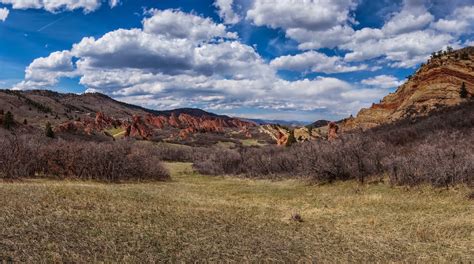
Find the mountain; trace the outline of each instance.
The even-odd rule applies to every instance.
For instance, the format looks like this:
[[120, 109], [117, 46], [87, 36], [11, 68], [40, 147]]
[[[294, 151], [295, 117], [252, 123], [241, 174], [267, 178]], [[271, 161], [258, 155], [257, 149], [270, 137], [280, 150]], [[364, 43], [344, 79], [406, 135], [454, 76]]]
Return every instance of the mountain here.
[[241, 137], [251, 137], [251, 129], [257, 125], [254, 123], [222, 115], [213, 114], [200, 109], [186, 108], [164, 111], [157, 111], [117, 101], [105, 95], [97, 93], [75, 94], [65, 94], [44, 90], [22, 91], [0, 90], [0, 123], [4, 122], [4, 116], [8, 111], [13, 114], [15, 121], [13, 128], [18, 132], [42, 132], [47, 122], [51, 124], [56, 134], [62, 137], [78, 136], [83, 137], [91, 137], [95, 139], [110, 139], [121, 136], [155, 140], [186, 140], [197, 134], [207, 133], [224, 134], [230, 131], [235, 134], [241, 134]]
[[318, 120], [308, 125], [308, 127], [315, 128], [319, 128], [327, 126], [331, 121], [325, 120]]
[[249, 120], [247, 121], [253, 122], [259, 125], [276, 125], [289, 126], [291, 127], [296, 126], [304, 126], [308, 123], [307, 122], [292, 120], [278, 120], [258, 119], [248, 119], [244, 118], [244, 120]]
[[[404, 119], [417, 117], [426, 115], [433, 111], [443, 107], [456, 105], [473, 97], [474, 91], [474, 47], [468, 47], [455, 51], [443, 52], [435, 53], [427, 63], [422, 65], [413, 76], [409, 76], [407, 82], [400, 86], [395, 92], [388, 95], [377, 104], [373, 104], [370, 108], [362, 109], [355, 118], [349, 118], [344, 121], [342, 125], [344, 130], [361, 129], [366, 129]], [[464, 85], [465, 89], [465, 98], [463, 98], [461, 90]]]

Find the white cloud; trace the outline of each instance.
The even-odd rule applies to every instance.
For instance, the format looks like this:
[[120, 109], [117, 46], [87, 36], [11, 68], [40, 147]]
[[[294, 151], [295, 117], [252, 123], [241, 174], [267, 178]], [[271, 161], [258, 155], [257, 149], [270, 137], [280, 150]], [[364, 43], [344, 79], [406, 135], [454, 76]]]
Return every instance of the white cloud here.
[[460, 7], [455, 9], [453, 13], [449, 17], [445, 19], [441, 19], [434, 23], [433, 27], [438, 30], [455, 34], [468, 33], [472, 33], [474, 25], [474, 6], [466, 6]]
[[109, 0], [109, 5], [112, 9], [113, 8], [119, 4], [120, 4], [120, 0]]
[[0, 8], [0, 21], [4, 22], [8, 16], [9, 14], [9, 10], [6, 8]]
[[[77, 10], [78, 9], [82, 9], [86, 13], [92, 12], [96, 10], [101, 6], [102, 0], [0, 0], [0, 3], [8, 5], [11, 5], [13, 9], [44, 9], [50, 12], [56, 13], [56, 12]], [[109, 5], [112, 7], [116, 6], [119, 2], [119, 0], [109, 0]]]
[[247, 12], [246, 18], [258, 26], [268, 26], [272, 28], [280, 28], [285, 30], [287, 36], [299, 42], [301, 49], [315, 49], [325, 47], [334, 47], [341, 43], [349, 40], [352, 29], [348, 24], [355, 22], [350, 12], [356, 7], [356, 1], [352, 0], [254, 0], [252, 6]]
[[60, 51], [51, 53], [48, 57], [43, 57], [35, 59], [25, 70], [25, 80], [15, 85], [14, 89], [20, 90], [27, 89], [39, 89], [57, 84], [59, 79], [63, 77], [72, 77], [76, 75], [76, 71], [73, 65], [71, 52], [67, 51]]
[[405, 10], [395, 16], [389, 21], [385, 24], [382, 30], [386, 32], [387, 34], [391, 35], [395, 35], [403, 33], [407, 33], [422, 29], [424, 28], [432, 22], [435, 17], [428, 12], [418, 13], [410, 11], [405, 11]]
[[215, 0], [214, 5], [216, 8], [217, 6], [219, 16], [222, 18], [225, 24], [237, 24], [241, 19], [239, 15], [235, 13], [232, 6], [233, 4], [233, 0]]
[[[446, 18], [437, 19], [429, 10], [433, 9], [433, 2], [426, 0], [404, 0], [398, 11], [389, 14], [383, 26], [379, 28], [363, 28], [355, 31], [352, 25], [358, 23], [354, 20], [352, 12], [359, 1], [342, 0], [338, 1], [320, 0], [284, 0], [280, 1], [270, 0], [252, 0], [246, 18], [256, 25], [282, 29], [288, 38], [295, 40], [300, 50], [316, 50], [324, 48], [337, 48], [347, 51], [343, 62], [334, 63], [337, 65], [346, 65], [350, 62], [359, 62], [374, 59], [387, 64], [391, 67], [410, 68], [426, 60], [431, 52], [441, 49], [449, 45], [455, 47], [459, 46], [459, 36], [472, 32], [474, 17], [474, 6], [467, 4], [460, 5]], [[294, 58], [285, 57], [286, 62], [292, 67], [305, 57], [304, 53]], [[315, 71], [319, 70], [330, 74], [331, 70], [315, 67]], [[347, 66], [341, 68], [341, 71], [355, 69]]]
[[226, 27], [222, 24], [216, 24], [209, 18], [205, 18], [175, 10], [163, 10], [163, 11], [154, 9], [148, 12], [153, 16], [143, 20], [143, 32], [161, 35], [168, 38], [179, 39], [189, 39], [195, 41], [207, 41], [213, 38], [218, 37], [236, 38], [237, 37], [236, 33], [227, 32]]
[[306, 52], [291, 56], [291, 55], [279, 57], [271, 61], [270, 65], [277, 69], [282, 69], [296, 71], [302, 71], [321, 72], [329, 74], [332, 73], [337, 73], [350, 72], [364, 70], [368, 69], [368, 66], [364, 64], [355, 66], [351, 66], [346, 64], [341, 57], [335, 56], [327, 56], [326, 54], [313, 51], [308, 51]]
[[427, 60], [430, 53], [435, 50], [438, 50], [453, 42], [454, 40], [453, 36], [446, 34], [441, 34], [432, 30], [424, 30], [398, 35], [391, 37], [386, 37], [378, 39], [370, 39], [366, 41], [359, 42], [355, 41], [340, 46], [351, 51], [345, 55], [345, 60], [353, 62], [356, 61], [362, 61], [382, 57], [391, 62], [390, 66], [395, 67], [407, 68], [412, 67]]
[[292, 29], [299, 28], [316, 31], [326, 30], [338, 25], [343, 24], [350, 19], [349, 12], [354, 5], [354, 1], [350, 0], [262, 0], [254, 0], [252, 8], [247, 13], [247, 18], [260, 27], [264, 25], [274, 28]]
[[394, 88], [400, 86], [404, 82], [399, 80], [395, 77], [390, 75], [380, 75], [374, 77], [362, 80], [361, 83], [370, 86], [378, 88], [388, 89], [389, 88]]
[[[151, 17], [144, 19], [142, 29], [121, 29], [110, 32], [99, 38], [85, 37], [69, 51], [56, 52], [47, 57], [34, 60], [26, 70], [25, 80], [16, 85], [15, 89], [49, 88], [57, 84], [60, 78], [78, 76], [81, 83], [90, 91], [102, 92], [124, 101], [154, 108], [172, 108], [198, 105], [205, 108], [222, 109], [231, 109], [245, 107], [265, 109], [294, 110], [310, 111], [320, 109], [343, 115], [357, 111], [360, 105], [366, 106], [371, 103], [372, 97], [351, 99], [350, 92], [356, 93], [357, 88], [346, 82], [335, 78], [320, 77], [295, 81], [282, 80], [273, 68], [251, 47], [228, 36], [235, 36], [224, 25], [214, 23], [208, 19], [174, 10], [153, 11]], [[322, 57], [321, 65], [307, 65], [320, 71], [346, 71], [352, 69], [338, 58], [315, 54]]]

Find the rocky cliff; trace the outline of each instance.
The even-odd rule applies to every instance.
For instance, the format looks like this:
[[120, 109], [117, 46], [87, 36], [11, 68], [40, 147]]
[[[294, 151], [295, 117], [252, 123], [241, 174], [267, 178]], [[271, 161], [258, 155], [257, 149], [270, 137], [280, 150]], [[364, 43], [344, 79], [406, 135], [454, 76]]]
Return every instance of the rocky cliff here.
[[[421, 65], [414, 75], [408, 77], [408, 80], [402, 85], [395, 92], [388, 95], [377, 104], [373, 104], [370, 108], [362, 109], [355, 118], [348, 118], [343, 124], [343, 130], [362, 129], [368, 129], [379, 125], [393, 122], [398, 120], [427, 114], [434, 110], [444, 106], [451, 106], [470, 99], [474, 93], [474, 47], [464, 48], [464, 49], [436, 54], [425, 64]], [[462, 98], [461, 93], [461, 88], [464, 84], [468, 93], [466, 98]]]

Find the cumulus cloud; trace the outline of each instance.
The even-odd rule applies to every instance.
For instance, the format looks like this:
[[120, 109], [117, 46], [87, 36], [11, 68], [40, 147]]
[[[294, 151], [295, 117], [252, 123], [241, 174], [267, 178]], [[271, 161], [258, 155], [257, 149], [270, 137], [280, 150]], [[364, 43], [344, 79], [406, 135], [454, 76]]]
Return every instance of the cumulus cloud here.
[[379, 39], [370, 39], [366, 41], [358, 42], [357, 40], [340, 46], [351, 51], [345, 55], [345, 60], [353, 62], [356, 61], [362, 61], [382, 57], [391, 62], [389, 66], [407, 68], [412, 67], [428, 59], [430, 53], [434, 50], [438, 50], [453, 42], [454, 40], [453, 36], [446, 34], [440, 34], [432, 30], [426, 30], [422, 31], [416, 31], [391, 37], [383, 37]]
[[4, 22], [8, 16], [9, 14], [9, 10], [6, 8], [0, 8], [0, 21]]
[[349, 19], [349, 11], [354, 5], [354, 1], [350, 0], [278, 0], [254, 0], [252, 8], [247, 11], [247, 18], [259, 26], [265, 25], [274, 28], [292, 29], [299, 28], [316, 31], [326, 30], [338, 25], [343, 24]]
[[51, 53], [48, 57], [43, 57], [35, 59], [25, 70], [25, 80], [17, 84], [14, 88], [18, 90], [29, 89], [39, 89], [57, 84], [60, 78], [65, 77], [72, 77], [76, 75], [76, 71], [74, 68], [72, 60], [72, 54], [68, 51], [59, 51]]
[[214, 5], [218, 9], [218, 13], [221, 19], [223, 19], [224, 23], [227, 24], [238, 24], [241, 19], [239, 15], [235, 13], [232, 4], [233, 6], [233, 0], [215, 0]]
[[[302, 1], [290, 0], [277, 1], [271, 0], [252, 0], [245, 19], [258, 26], [264, 26], [283, 30], [288, 38], [296, 41], [300, 50], [316, 50], [324, 48], [337, 48], [346, 51], [344, 59], [345, 64], [375, 59], [392, 67], [408, 68], [413, 67], [427, 59], [432, 51], [442, 49], [449, 45], [454, 46], [459, 46], [459, 36], [469, 34], [472, 30], [474, 22], [474, 6], [467, 1], [461, 1], [453, 11], [444, 18], [437, 17], [429, 11], [437, 8], [441, 4], [426, 0], [403, 0], [398, 10], [388, 14], [384, 23], [380, 28], [363, 28], [355, 30], [353, 25], [357, 23], [352, 12], [360, 1], [342, 0], [335, 1], [315, 0], [306, 0]], [[289, 64], [290, 59], [294, 63], [309, 54], [304, 53], [294, 58], [285, 58]], [[323, 73], [326, 69], [320, 69]], [[342, 68], [343, 72], [347, 66]], [[341, 62], [335, 64], [341, 65]]]
[[[11, 5], [13, 9], [43, 9], [53, 13], [60, 12], [65, 10], [70, 11], [78, 9], [82, 9], [86, 13], [92, 12], [96, 10], [101, 6], [102, 0], [0, 0], [0, 3], [8, 5]], [[119, 0], [109, 0], [109, 5], [112, 7], [116, 6], [119, 2]]]
[[350, 12], [356, 7], [357, 1], [351, 0], [254, 0], [252, 6], [247, 12], [246, 18], [258, 26], [267, 26], [273, 28], [280, 28], [285, 30], [287, 36], [299, 42], [301, 49], [316, 49], [324, 47], [333, 47], [345, 41], [341, 37], [348, 34], [353, 29], [347, 24], [355, 22]]
[[[381, 59], [388, 62], [389, 67], [405, 68], [409, 68], [413, 67], [429, 58], [429, 54], [434, 51], [442, 49], [449, 45], [453, 46], [457, 46], [458, 38], [454, 35], [448, 33], [449, 29], [440, 31], [441, 27], [450, 28], [452, 22], [445, 22], [441, 19], [435, 22], [435, 18], [427, 9], [427, 1], [421, 0], [405, 0], [400, 11], [393, 13], [381, 28], [365, 28], [355, 31], [352, 38], [346, 43], [340, 45], [338, 47], [349, 51], [345, 56], [345, 60], [349, 62], [358, 62], [373, 59]], [[461, 26], [457, 26], [458, 34], [467, 33]]]
[[417, 12], [414, 12], [414, 10], [404, 10], [397, 14], [390, 20], [385, 24], [382, 30], [389, 35], [394, 35], [403, 33], [407, 33], [422, 29], [428, 25], [434, 20], [434, 16], [425, 10]]
[[364, 64], [360, 65], [352, 66], [345, 63], [341, 57], [335, 56], [327, 56], [326, 54], [313, 51], [309, 51], [295, 55], [291, 55], [278, 57], [271, 61], [270, 65], [277, 69], [282, 69], [294, 71], [307, 71], [319, 73], [320, 72], [329, 74], [334, 73], [339, 73], [359, 71], [368, 69], [368, 66]]
[[[309, 111], [320, 109], [343, 115], [357, 111], [360, 105], [366, 106], [372, 102], [373, 97], [359, 95], [357, 87], [337, 78], [323, 77], [293, 81], [284, 80], [279, 77], [275, 68], [278, 60], [272, 66], [263, 59], [254, 48], [239, 41], [236, 35], [228, 30], [225, 25], [214, 23], [209, 19], [175, 10], [158, 11], [153, 9], [149, 17], [143, 19], [143, 28], [127, 29], [120, 29], [107, 33], [99, 38], [89, 37], [84, 38], [69, 50], [51, 53], [48, 57], [35, 59], [26, 69], [25, 80], [16, 85], [16, 89], [48, 88], [57, 84], [60, 78], [79, 77], [80, 83], [86, 87], [88, 92], [102, 92], [124, 101], [154, 108], [173, 108], [187, 106], [199, 106], [209, 109], [231, 109], [243, 107], [266, 109]], [[310, 56], [319, 56], [321, 65], [305, 63], [301, 66], [296, 63], [291, 67], [307, 67], [319, 71], [349, 71], [353, 69], [336, 57], [330, 57], [320, 53], [310, 52]], [[297, 56], [279, 59], [288, 61], [299, 60]], [[351, 98], [351, 93], [359, 96]]]
[[218, 37], [237, 38], [236, 33], [227, 32], [226, 27], [222, 24], [216, 24], [209, 18], [205, 18], [175, 10], [160, 10], [155, 9], [148, 11], [153, 16], [143, 20], [143, 31], [147, 33], [155, 34], [174, 39], [189, 39], [195, 41], [207, 41], [213, 38]]
[[472, 33], [474, 25], [474, 6], [466, 6], [460, 7], [455, 9], [453, 13], [448, 18], [439, 20], [433, 25], [435, 29], [442, 31], [456, 34], [465, 33]]
[[361, 83], [370, 86], [378, 88], [389, 89], [387, 88], [392, 88], [400, 86], [400, 85], [404, 82], [399, 80], [395, 77], [391, 75], [381, 75], [362, 80]]

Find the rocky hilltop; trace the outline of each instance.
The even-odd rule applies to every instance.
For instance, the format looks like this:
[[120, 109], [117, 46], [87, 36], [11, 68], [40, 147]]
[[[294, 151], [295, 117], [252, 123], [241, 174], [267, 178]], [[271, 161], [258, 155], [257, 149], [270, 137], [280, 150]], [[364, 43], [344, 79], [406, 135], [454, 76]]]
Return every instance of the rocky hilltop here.
[[[442, 52], [434, 53], [426, 64], [422, 64], [420, 68], [402, 85], [395, 92], [388, 95], [377, 104], [373, 104], [370, 108], [362, 109], [355, 118], [349, 118], [345, 120], [342, 126], [343, 130], [362, 129], [368, 129], [383, 124], [391, 123], [398, 120], [425, 115], [441, 107], [456, 105], [471, 98], [474, 93], [474, 47], [469, 47], [455, 51], [451, 50]], [[462, 95], [461, 89], [464, 85], [466, 94]]]

